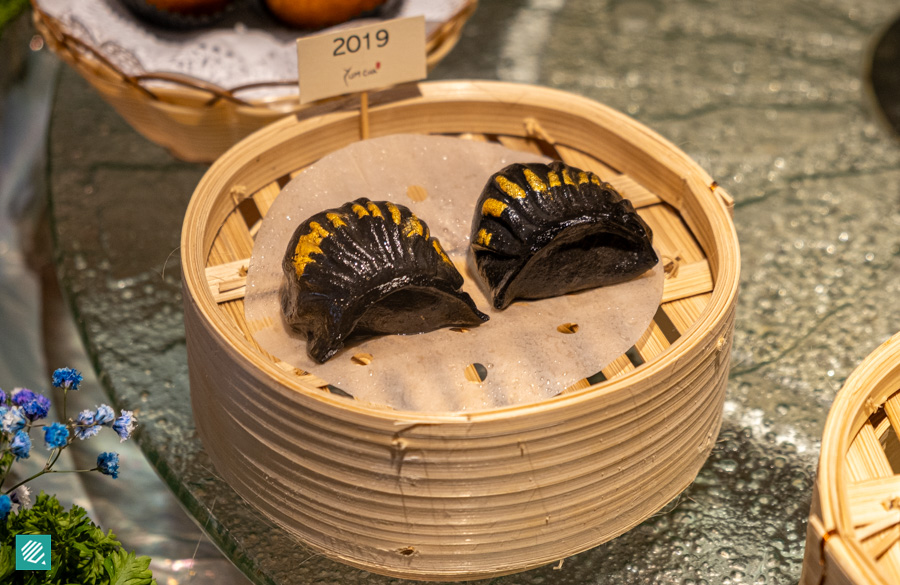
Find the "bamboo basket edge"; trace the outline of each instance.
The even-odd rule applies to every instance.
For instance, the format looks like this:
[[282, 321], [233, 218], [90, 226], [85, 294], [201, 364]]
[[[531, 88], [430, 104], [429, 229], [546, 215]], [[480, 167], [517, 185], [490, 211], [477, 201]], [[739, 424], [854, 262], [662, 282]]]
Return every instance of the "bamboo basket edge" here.
[[[143, 83], [143, 77], [170, 76], [170, 74], [149, 72], [143, 75], [130, 75], [123, 72], [96, 49], [66, 32], [62, 23], [39, 8], [36, 0], [31, 0], [33, 24], [54, 53], [76, 71], [136, 130], [148, 139], [167, 149], [176, 157], [189, 162], [212, 162], [233, 144], [254, 131], [289, 114], [317, 107], [313, 105], [300, 105], [296, 96], [244, 100], [238, 97], [235, 90], [218, 86], [187, 75], [170, 77], [179, 79], [177, 87], [154, 86], [151, 91]], [[477, 8], [478, 0], [466, 0], [465, 4], [449, 19], [434, 30], [426, 41], [426, 65], [430, 71], [456, 46], [466, 23]], [[273, 81], [270, 85], [285, 85], [285, 82]], [[335, 100], [325, 100], [326, 104]]]
[[[900, 332], [884, 342], [865, 358], [849, 376], [835, 398], [826, 420], [815, 487], [816, 496], [810, 514], [810, 526], [815, 528], [815, 540], [812, 533], [808, 535], [807, 547], [820, 545], [825, 554], [821, 555], [822, 568], [821, 583], [870, 583], [889, 585], [881, 573], [853, 536], [853, 524], [849, 514], [848, 493], [845, 468], [847, 452], [861, 425], [891, 395], [900, 389], [900, 363], [896, 360], [900, 352]], [[842, 572], [833, 581], [830, 575], [835, 567]], [[810, 569], [804, 566], [804, 585], [808, 585], [806, 574]]]
[[[690, 484], [708, 455], [720, 427], [735, 314], [739, 263], [736, 237], [725, 202], [684, 154], [665, 156], [667, 168], [657, 176], [648, 170], [648, 179], [664, 186], [671, 203], [690, 202], [693, 225], [708, 248], [718, 283], [677, 343], [631, 374], [538, 404], [469, 415], [420, 414], [366, 408], [293, 381], [290, 375], [252, 359], [253, 351], [221, 334], [235, 331], [205, 314], [213, 310], [202, 270], [213, 237], [203, 233], [207, 225], [219, 225], [241, 198], [289, 169], [280, 153], [270, 156], [234, 148], [221, 158], [202, 181], [189, 208], [182, 237], [182, 264], [189, 360], [198, 351], [208, 362], [189, 369], [193, 410], [210, 414], [196, 418], [199, 434], [224, 478], [245, 494], [259, 494], [277, 474], [290, 493], [304, 496], [282, 511], [267, 510], [266, 515], [290, 514], [292, 533], [317, 550], [346, 563], [391, 576], [448, 580], [507, 574], [546, 564], [602, 543], [641, 522]], [[463, 439], [465, 452], [498, 444], [506, 450], [494, 455], [504, 468], [484, 477], [485, 493], [498, 512], [523, 494], [535, 493], [527, 508], [511, 508], [496, 520], [499, 532], [535, 522], [535, 505], [558, 511], [568, 503], [544, 494], [541, 485], [553, 471], [571, 477], [583, 475], [592, 493], [618, 489], [631, 507], [623, 514], [615, 499], [603, 501], [584, 512], [585, 531], [573, 533], [575, 524], [564, 519], [539, 531], [545, 549], [523, 549], [520, 542], [509, 551], [488, 533], [476, 545], [502, 553], [496, 557], [480, 554], [458, 556], [427, 548], [445, 532], [434, 532], [433, 522], [413, 523], [428, 507], [409, 508], [410, 520], [399, 516], [376, 538], [350, 529], [351, 550], [333, 549], [320, 545], [358, 516], [369, 522], [366, 499], [353, 506], [343, 497], [364, 468], [370, 468], [365, 488], [386, 503], [406, 510], [404, 477], [416, 477], [414, 459], [404, 464], [407, 452], [428, 458], [430, 472], [418, 478], [426, 497], [433, 485], [441, 497], [466, 498], [470, 490], [468, 474], [449, 474], [453, 462], [444, 457]], [[538, 453], [560, 433], [573, 429], [598, 434], [603, 428], [604, 396], [639, 409], [638, 396], [646, 401], [644, 417], [654, 425], [636, 419], [633, 439], [612, 445], [596, 445], [597, 452], [608, 449], [610, 457], [591, 452], [583, 458], [544, 462], [530, 457], [532, 445]], [[314, 469], [302, 451], [340, 458], [342, 447], [314, 431], [303, 437], [280, 438], [233, 415], [252, 407], [260, 421], [276, 402], [287, 399], [285, 406], [300, 425], [329, 417], [337, 419], [335, 432], [357, 444], [361, 428], [366, 428], [367, 457], [348, 470], [353, 458], [345, 457], [342, 469]], [[444, 103], [447, 92], [478, 104], [492, 98], [503, 110], [503, 88], [526, 106], [557, 95], [585, 107], [580, 113], [598, 111], [591, 101], [557, 91], [491, 82], [440, 82], [418, 86], [420, 95], [374, 108], [389, 130], [398, 127], [391, 115], [410, 103]], [[359, 121], [352, 112], [336, 112], [314, 119], [286, 119], [249, 138], [246, 143], [288, 145], [292, 139], [322, 137], [324, 152], [353, 140], [346, 131]], [[399, 555], [419, 555], [406, 539], [388, 545], [385, 538], [411, 524], [423, 538], [423, 553], [417, 562]], [[649, 131], [629, 136], [632, 151], [646, 145], [668, 146]], [[332, 527], [326, 511], [315, 512], [314, 505], [330, 503], [339, 523]], [[279, 475], [277, 454], [285, 456], [297, 470]], [[249, 472], [242, 462], [263, 454], [261, 469]], [[522, 133], [522, 119], [497, 128]], [[658, 443], [660, 456], [653, 467], [648, 445]], [[595, 483], [606, 471], [612, 475], [608, 489]], [[633, 473], [617, 474], [616, 463], [627, 463]], [[557, 127], [541, 118], [545, 130], [557, 135]], [[231, 377], [218, 375], [224, 364], [233, 369]], [[460, 548], [458, 539], [448, 533], [446, 543]], [[634, 491], [637, 485], [657, 485], [657, 489]], [[646, 484], [654, 473], [660, 474], [658, 484]], [[673, 400], [688, 405], [671, 410]], [[435, 511], [441, 510], [441, 498], [435, 498]], [[666, 432], [669, 424], [683, 432]], [[333, 136], [336, 127], [348, 136]], [[624, 118], [616, 112], [605, 120]], [[306, 440], [298, 452], [292, 446]], [[384, 457], [374, 459], [380, 447]]]
[[[589, 111], [599, 111], [615, 122], [640, 130], [636, 135], [650, 145], [661, 145], [680, 154], [671, 158], [677, 166], [675, 172], [690, 177], [695, 171], [705, 180], [709, 178], [705, 172], [672, 144], [626, 116], [596, 102], [557, 90], [502, 82], [474, 81], [449, 81], [417, 84], [423, 96], [383, 106], [401, 108], [408, 102], [423, 103], [440, 103], [449, 97], [470, 100], [499, 99], [500, 93], [509, 92], [520, 103], [530, 96], [571, 99]], [[739, 252], [734, 224], [729, 220], [712, 224], [713, 236], [723, 246], [717, 253], [728, 255], [734, 262], [723, 262], [716, 277], [719, 283], [715, 288], [708, 307], [699, 321], [666, 351], [675, 362], [696, 348], [688, 342], [707, 345], [700, 351], [710, 351], [724, 342], [722, 333], [711, 326], [736, 302], [739, 276]], [[203, 177], [195, 193], [221, 192], [234, 186], [232, 179], [223, 175], [223, 170], [247, 163], [243, 152], [268, 143], [281, 143], [287, 137], [306, 133], [317, 127], [325, 127], [337, 120], [355, 119], [354, 112], [334, 112], [297, 123], [290, 117], [261, 129], [221, 156]], [[387, 418], [405, 424], [428, 423], [468, 423], [499, 417], [526, 414], [531, 407], [525, 406], [463, 415], [424, 415], [364, 408], [366, 414]], [[183, 266], [196, 265], [201, 259], [183, 256], [192, 252], [191, 229], [202, 218], [212, 218], [213, 224], [218, 221], [211, 202], [201, 208], [196, 206], [194, 196], [185, 218], [182, 242]], [[695, 181], [685, 181], [685, 187], [695, 195], [702, 210], [724, 219], [728, 214], [722, 199], [713, 195], [709, 185]], [[642, 368], [604, 385], [605, 392], [617, 391], [666, 367], [659, 359]], [[185, 275], [186, 299], [208, 298], [208, 293], [199, 275]], [[541, 408], [553, 403], [583, 400], [595, 394], [597, 385], [540, 403]], [[267, 374], [286, 387], [303, 385], [294, 381], [289, 374], [275, 367], [263, 364]], [[226, 338], [232, 346], [243, 347], [245, 343], [220, 323], [215, 333]], [[336, 406], [345, 407], [339, 398], [325, 395], [311, 387], [303, 388], [323, 401], [333, 401]], [[220, 321], [210, 306], [200, 307], [211, 324]], [[242, 358], [252, 364], [254, 355], [242, 353]], [[262, 186], [261, 182], [245, 187], [249, 191]], [[714, 340], [709, 340], [713, 333], [718, 334]]]

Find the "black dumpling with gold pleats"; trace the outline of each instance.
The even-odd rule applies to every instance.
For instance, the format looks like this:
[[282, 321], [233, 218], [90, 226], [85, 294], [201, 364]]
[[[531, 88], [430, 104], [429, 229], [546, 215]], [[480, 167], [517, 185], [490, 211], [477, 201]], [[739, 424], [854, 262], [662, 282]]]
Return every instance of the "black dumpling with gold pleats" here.
[[540, 299], [623, 282], [639, 276], [655, 265], [658, 259], [652, 245], [652, 231], [636, 212], [630, 202], [595, 174], [556, 161], [549, 164], [511, 164], [490, 177], [477, 203], [471, 234], [471, 245], [478, 270], [490, 289], [494, 307], [504, 309], [517, 299]]
[[489, 319], [477, 309], [469, 295], [462, 291], [463, 278], [446, 254], [437, 239], [431, 237], [427, 226], [406, 207], [385, 201], [375, 202], [361, 198], [337, 208], [314, 214], [295, 230], [281, 263], [286, 278], [282, 293], [282, 310], [289, 327], [307, 336], [307, 353], [315, 361], [323, 363], [341, 350], [350, 337], [368, 337], [377, 335], [422, 333], [445, 327], [472, 327]]

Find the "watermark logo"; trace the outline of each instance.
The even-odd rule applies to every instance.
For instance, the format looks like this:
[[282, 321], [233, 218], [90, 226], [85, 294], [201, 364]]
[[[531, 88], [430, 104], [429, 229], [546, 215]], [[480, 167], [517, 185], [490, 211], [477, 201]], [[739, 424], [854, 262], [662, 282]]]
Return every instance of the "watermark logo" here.
[[50, 570], [51, 566], [50, 560], [51, 542], [51, 535], [16, 535], [16, 570]]

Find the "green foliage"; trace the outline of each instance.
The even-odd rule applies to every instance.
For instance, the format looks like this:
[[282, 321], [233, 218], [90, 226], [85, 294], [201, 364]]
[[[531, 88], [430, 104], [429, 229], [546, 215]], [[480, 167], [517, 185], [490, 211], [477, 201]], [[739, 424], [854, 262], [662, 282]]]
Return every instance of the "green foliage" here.
[[14, 455], [10, 450], [6, 450], [0, 458], [0, 476], [3, 476], [10, 467], [14, 461]]
[[[89, 519], [84, 509], [75, 505], [68, 511], [63, 508], [55, 497], [42, 493], [37, 498], [34, 506], [9, 517], [5, 525], [0, 525], [0, 583], [14, 585], [157, 585], [149, 569], [150, 557], [138, 557], [123, 550], [111, 531], [105, 533]], [[16, 534], [50, 534], [52, 544], [51, 571], [15, 571], [15, 538]]]
[[0, 0], [0, 37], [7, 23], [11, 21], [23, 11], [28, 5], [28, 0]]
[[144, 585], [152, 582], [152, 574], [149, 568], [150, 558], [145, 556], [143, 557], [136, 557], [134, 553], [127, 553], [120, 549], [105, 559], [104, 564], [104, 568], [109, 577], [109, 581], [110, 585]]

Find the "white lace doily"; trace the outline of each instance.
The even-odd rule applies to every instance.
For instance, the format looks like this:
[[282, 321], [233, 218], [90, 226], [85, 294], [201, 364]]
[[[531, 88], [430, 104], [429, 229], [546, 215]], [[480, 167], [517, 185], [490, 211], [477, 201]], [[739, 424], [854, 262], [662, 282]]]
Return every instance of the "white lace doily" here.
[[[205, 28], [185, 31], [167, 30], [146, 24], [131, 13], [117, 0], [36, 0], [37, 7], [58, 20], [68, 33], [96, 49], [124, 73], [130, 75], [149, 73], [180, 73], [228, 89], [251, 84], [297, 80], [296, 38], [306, 33], [280, 25], [267, 13], [259, 2], [240, 2], [224, 19]], [[403, 0], [391, 5], [388, 17], [394, 18], [425, 15], [427, 36], [451, 18], [467, 4], [466, 0]], [[296, 86], [254, 90], [248, 97], [261, 98], [267, 93], [281, 95], [297, 93]], [[376, 18], [354, 20], [328, 30], [377, 22]]]

